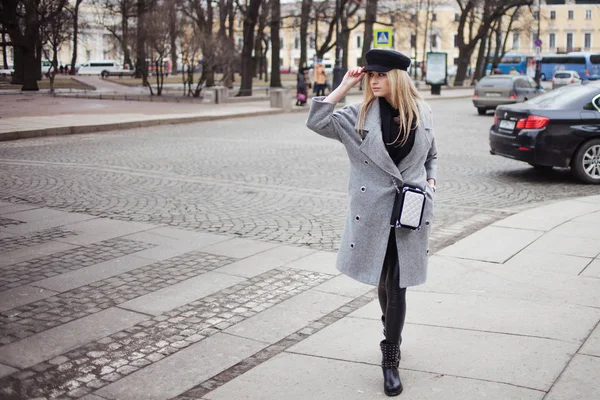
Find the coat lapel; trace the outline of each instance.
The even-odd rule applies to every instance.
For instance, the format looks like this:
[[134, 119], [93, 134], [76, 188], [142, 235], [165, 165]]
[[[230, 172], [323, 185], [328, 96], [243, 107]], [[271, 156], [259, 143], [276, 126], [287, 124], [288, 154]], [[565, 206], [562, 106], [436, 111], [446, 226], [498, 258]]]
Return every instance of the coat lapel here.
[[420, 118], [420, 123], [415, 134], [416, 134], [415, 141], [413, 147], [410, 152], [398, 165], [398, 170], [402, 173], [415, 164], [419, 158], [423, 153], [428, 151], [430, 144], [427, 138], [426, 125], [427, 127], [428, 122], [425, 117], [423, 110], [424, 107], [420, 104], [419, 110]]
[[399, 170], [390, 157], [385, 147], [382, 136], [381, 125], [381, 120], [379, 106], [379, 102], [375, 101], [367, 113], [364, 128], [366, 135], [360, 146], [360, 150], [372, 160], [376, 165], [389, 174], [400, 180], [402, 182], [403, 180]]

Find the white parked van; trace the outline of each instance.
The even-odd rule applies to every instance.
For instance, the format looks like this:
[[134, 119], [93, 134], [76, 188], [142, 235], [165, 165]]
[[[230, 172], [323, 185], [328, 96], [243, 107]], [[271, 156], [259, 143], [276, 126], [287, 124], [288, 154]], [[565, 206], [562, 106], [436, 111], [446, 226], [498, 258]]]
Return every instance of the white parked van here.
[[112, 73], [116, 73], [122, 71], [121, 67], [116, 61], [112, 60], [105, 60], [101, 61], [90, 61], [81, 65], [76, 72], [80, 75], [96, 75], [107, 76]]

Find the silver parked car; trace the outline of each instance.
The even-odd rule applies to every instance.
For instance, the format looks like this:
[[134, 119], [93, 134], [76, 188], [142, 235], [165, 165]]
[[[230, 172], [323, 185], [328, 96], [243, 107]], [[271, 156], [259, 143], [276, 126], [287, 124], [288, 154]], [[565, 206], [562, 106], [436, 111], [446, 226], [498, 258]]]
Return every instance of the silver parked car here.
[[510, 104], [525, 101], [545, 92], [543, 89], [538, 89], [534, 80], [528, 76], [520, 75], [493, 75], [482, 78], [476, 85], [473, 98], [473, 105], [477, 108], [479, 115], [485, 115], [487, 110], [494, 109], [499, 105]]
[[576, 71], [569, 70], [565, 70], [561, 71], [556, 71], [552, 80], [552, 88], [554, 89], [571, 84], [581, 83], [582, 80]]

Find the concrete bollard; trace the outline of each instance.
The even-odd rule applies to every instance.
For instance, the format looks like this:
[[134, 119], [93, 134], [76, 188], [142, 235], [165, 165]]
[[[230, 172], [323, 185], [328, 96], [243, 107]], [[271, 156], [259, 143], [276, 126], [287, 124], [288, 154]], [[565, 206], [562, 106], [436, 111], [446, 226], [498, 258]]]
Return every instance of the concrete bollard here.
[[292, 112], [292, 100], [290, 96], [290, 90], [285, 88], [272, 88], [269, 93], [270, 97], [270, 108], [282, 108], [286, 112]]

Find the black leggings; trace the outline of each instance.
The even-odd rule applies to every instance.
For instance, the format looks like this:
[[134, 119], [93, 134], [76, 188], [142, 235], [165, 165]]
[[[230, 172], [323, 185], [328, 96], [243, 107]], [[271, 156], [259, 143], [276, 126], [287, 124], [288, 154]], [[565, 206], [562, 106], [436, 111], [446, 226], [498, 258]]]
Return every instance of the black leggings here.
[[384, 318], [384, 323], [387, 343], [388, 342], [401, 344], [402, 339], [401, 335], [405, 320], [406, 310], [406, 288], [400, 288], [399, 283], [399, 266], [395, 236], [395, 228], [392, 228], [390, 234], [378, 288], [378, 295], [381, 308]]

